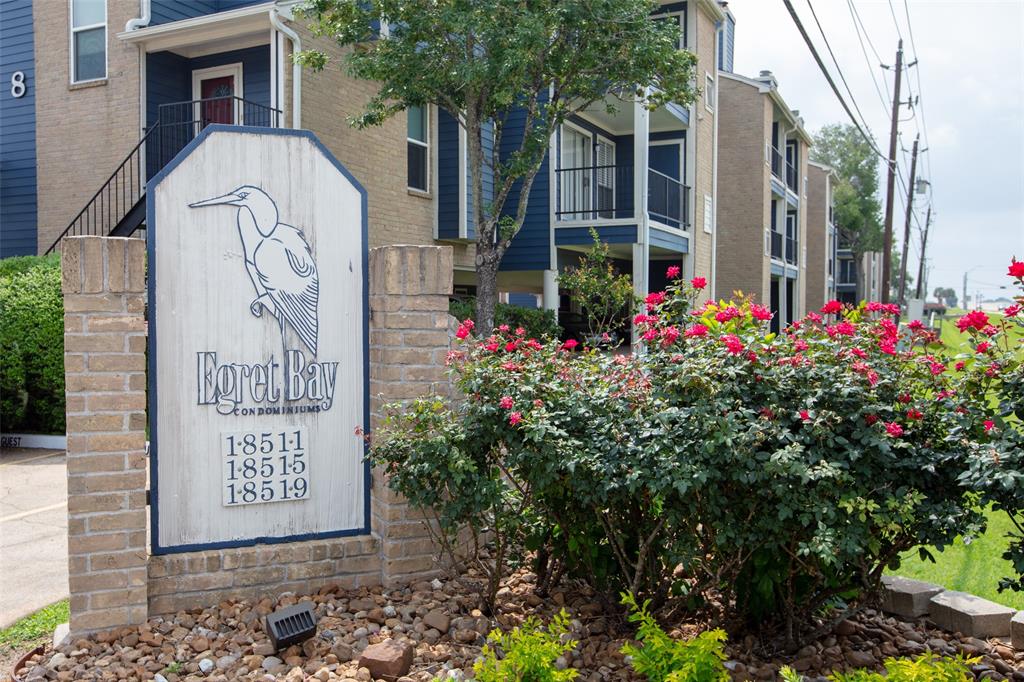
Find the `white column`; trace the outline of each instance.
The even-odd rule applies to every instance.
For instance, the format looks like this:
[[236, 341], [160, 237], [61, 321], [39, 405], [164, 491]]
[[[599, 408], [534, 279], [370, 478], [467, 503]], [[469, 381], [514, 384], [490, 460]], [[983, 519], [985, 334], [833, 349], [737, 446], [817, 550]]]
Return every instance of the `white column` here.
[[645, 105], [640, 101], [634, 101], [633, 107], [634, 119], [634, 192], [635, 217], [637, 222], [637, 239], [633, 249], [633, 271], [634, 291], [639, 297], [644, 297], [648, 294], [649, 246], [649, 235], [650, 225], [648, 211], [649, 113]]
[[558, 275], [557, 271], [548, 269], [543, 271], [543, 291], [542, 300], [544, 309], [554, 311], [557, 319], [557, 315], [559, 306]]

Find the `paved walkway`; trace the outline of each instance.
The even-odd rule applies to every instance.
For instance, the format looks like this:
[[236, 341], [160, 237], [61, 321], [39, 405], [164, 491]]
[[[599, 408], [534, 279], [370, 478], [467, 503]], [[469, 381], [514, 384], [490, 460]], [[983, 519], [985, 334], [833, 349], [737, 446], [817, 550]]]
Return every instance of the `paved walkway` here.
[[68, 595], [67, 545], [67, 495], [65, 453], [58, 450], [15, 449], [0, 451], [0, 628], [6, 627], [18, 619]]

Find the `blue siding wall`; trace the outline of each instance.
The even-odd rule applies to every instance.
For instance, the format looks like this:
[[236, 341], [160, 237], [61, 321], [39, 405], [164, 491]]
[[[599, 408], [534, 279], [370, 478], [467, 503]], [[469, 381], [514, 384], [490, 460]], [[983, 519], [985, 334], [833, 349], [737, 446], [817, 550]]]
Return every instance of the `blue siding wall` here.
[[[472, 189], [471, 171], [467, 155], [466, 168], [466, 210], [467, 238], [475, 240], [476, 234], [475, 213]], [[482, 126], [481, 141], [485, 158], [493, 159], [494, 149], [494, 129], [492, 123], [488, 122]], [[485, 203], [485, 208], [494, 198], [494, 184], [493, 169], [485, 165], [483, 169], [482, 190]]]
[[[32, 5], [26, 0], [0, 0], [0, 123], [0, 235], [0, 257], [35, 254], [37, 250], [37, 204], [35, 126], [35, 80], [33, 46]], [[11, 76], [16, 71], [24, 71], [26, 90], [24, 96], [15, 99], [11, 93]]]
[[[550, 157], [546, 155], [532, 186], [527, 206], [527, 211], [523, 226], [503, 258], [501, 269], [507, 271], [545, 270], [550, 267], [549, 217], [550, 211]], [[520, 144], [524, 130], [525, 110], [511, 112], [504, 123], [500, 153], [506, 159]], [[519, 200], [521, 185], [517, 183], [510, 192], [505, 204], [507, 214], [514, 212]]]
[[[242, 93], [245, 100], [270, 107], [270, 45], [264, 45], [189, 59], [168, 51], [152, 53], [147, 56], [146, 113], [147, 127], [158, 122], [160, 105], [192, 101], [192, 70], [201, 69], [241, 62], [243, 76]], [[159, 169], [158, 158], [168, 158], [190, 141], [192, 133], [191, 126], [179, 126], [157, 132], [158, 138], [147, 144], [147, 176], [152, 177]], [[171, 114], [173, 120], [187, 120], [191, 115], [188, 109], [175, 107]], [[154, 145], [158, 145], [161, 151], [156, 154]]]
[[457, 239], [459, 235], [459, 180], [458, 176], [459, 162], [459, 127], [457, 122], [449, 113], [438, 109], [437, 191], [438, 219], [438, 239]]
[[230, 10], [249, 5], [258, 4], [267, 0], [151, 0], [151, 26]]
[[731, 16], [727, 16], [723, 28], [723, 33], [719, 53], [719, 68], [724, 71], [732, 72], [734, 68], [735, 21]]

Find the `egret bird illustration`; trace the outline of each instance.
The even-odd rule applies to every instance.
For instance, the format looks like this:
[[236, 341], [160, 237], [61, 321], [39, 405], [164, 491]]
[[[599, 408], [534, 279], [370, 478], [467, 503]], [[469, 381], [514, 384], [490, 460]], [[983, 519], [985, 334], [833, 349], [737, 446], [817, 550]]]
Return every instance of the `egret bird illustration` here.
[[278, 208], [273, 199], [260, 188], [250, 185], [242, 185], [229, 193], [189, 204], [191, 208], [225, 205], [237, 206], [236, 223], [244, 254], [245, 266], [257, 295], [250, 305], [251, 314], [259, 318], [265, 308], [277, 319], [283, 337], [286, 322], [315, 356], [317, 350], [319, 281], [317, 269], [308, 243], [299, 228], [279, 222]]

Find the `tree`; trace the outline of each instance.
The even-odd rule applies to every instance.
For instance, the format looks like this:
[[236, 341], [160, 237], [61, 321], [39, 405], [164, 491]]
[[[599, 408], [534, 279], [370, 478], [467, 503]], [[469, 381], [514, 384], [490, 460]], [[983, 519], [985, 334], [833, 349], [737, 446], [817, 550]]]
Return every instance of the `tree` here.
[[937, 287], [933, 294], [937, 301], [946, 305], [946, 307], [955, 308], [957, 305], [958, 298], [955, 289], [948, 287]]
[[856, 127], [848, 124], [831, 124], [825, 126], [815, 134], [810, 154], [812, 160], [830, 166], [837, 173], [838, 181], [833, 188], [834, 218], [841, 244], [851, 249], [857, 269], [857, 300], [865, 298], [865, 275], [863, 254], [881, 250], [882, 246], [881, 206], [878, 197], [878, 160], [873, 150], [860, 134]]
[[[678, 31], [670, 22], [651, 21], [650, 13], [657, 5], [649, 0], [539, 0], [527, 3], [516, 0], [311, 0], [305, 11], [315, 35], [333, 37], [346, 51], [344, 59], [352, 76], [378, 82], [379, 89], [362, 114], [349, 122], [358, 127], [377, 125], [410, 106], [435, 105], [453, 116], [466, 132], [470, 181], [476, 230], [477, 316], [478, 332], [491, 332], [497, 295], [497, 274], [501, 260], [524, 221], [531, 186], [548, 150], [553, 131], [568, 117], [611, 96], [610, 102], [640, 102], [652, 109], [671, 101], [687, 105], [694, 100], [694, 54], [677, 49]], [[312, 51], [298, 55], [299, 62], [321, 70], [329, 60], [324, 52]], [[494, 150], [506, 150], [494, 159], [484, 153], [483, 132], [492, 127]], [[505, 127], [511, 116], [525, 114], [522, 125], [504, 141]], [[486, 203], [483, 196], [485, 171], [493, 178], [493, 199]], [[387, 39], [376, 39], [379, 25], [389, 26]], [[611, 113], [618, 104], [606, 104]]]

